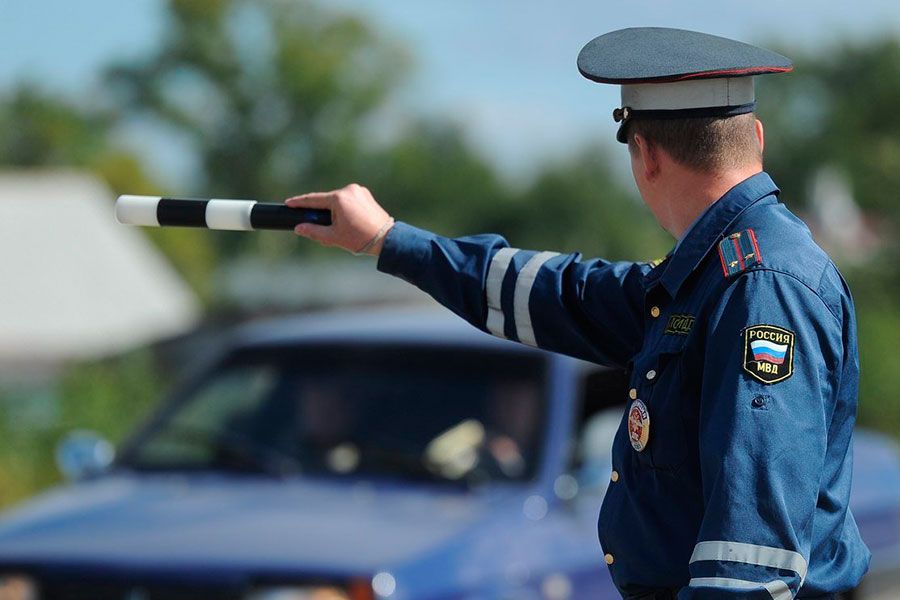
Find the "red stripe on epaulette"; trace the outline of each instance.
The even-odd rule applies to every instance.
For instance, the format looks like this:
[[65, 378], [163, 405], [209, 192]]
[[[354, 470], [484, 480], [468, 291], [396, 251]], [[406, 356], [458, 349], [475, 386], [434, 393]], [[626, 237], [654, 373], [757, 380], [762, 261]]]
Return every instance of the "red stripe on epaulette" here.
[[759, 250], [759, 245], [753, 229], [747, 229], [729, 235], [720, 240], [718, 247], [718, 251], [723, 274], [727, 279], [763, 263]]
[[752, 229], [747, 229], [748, 233], [749, 233], [758, 262], [762, 264], [762, 259], [757, 242], [754, 230]]
[[729, 275], [728, 272], [723, 251], [721, 243], [717, 248], [720, 260], [720, 262], [723, 272], [723, 276], [727, 279]]
[[732, 237], [731, 240], [735, 249], [737, 258], [738, 258], [740, 269], [742, 272], [746, 267], [746, 266], [739, 243], [738, 238]]

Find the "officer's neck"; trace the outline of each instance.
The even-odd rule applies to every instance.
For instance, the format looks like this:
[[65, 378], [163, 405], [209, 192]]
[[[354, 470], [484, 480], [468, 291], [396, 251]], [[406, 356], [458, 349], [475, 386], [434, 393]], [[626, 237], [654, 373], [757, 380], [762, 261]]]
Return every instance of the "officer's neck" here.
[[671, 169], [662, 176], [665, 181], [660, 182], [665, 195], [661, 197], [658, 215], [661, 225], [676, 239], [681, 240], [688, 229], [706, 209], [712, 205], [734, 186], [762, 170], [762, 165], [757, 163], [743, 167], [711, 173], [698, 172], [676, 164], [671, 165]]

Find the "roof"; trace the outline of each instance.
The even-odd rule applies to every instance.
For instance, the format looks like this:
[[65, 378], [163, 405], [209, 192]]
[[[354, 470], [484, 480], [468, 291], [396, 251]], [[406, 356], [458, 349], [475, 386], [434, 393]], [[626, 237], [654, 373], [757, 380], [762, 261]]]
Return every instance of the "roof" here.
[[0, 172], [0, 281], [4, 282], [3, 309], [0, 313], [0, 363], [38, 365], [71, 359], [104, 356], [184, 332], [195, 325], [200, 315], [199, 303], [189, 287], [139, 229], [119, 226], [113, 216], [113, 193], [93, 176], [71, 171], [34, 171]]
[[252, 346], [331, 342], [441, 344], [489, 347], [519, 352], [543, 353], [543, 351], [492, 336], [479, 330], [451, 312], [440, 307], [415, 309], [373, 309], [316, 313], [259, 321], [240, 327], [235, 333], [233, 343], [239, 346]]
[[280, 261], [264, 260], [257, 257], [245, 256], [221, 265], [216, 269], [216, 289], [227, 303], [237, 307], [246, 314], [261, 314], [275, 311], [282, 312], [339, 306], [357, 306], [379, 304], [436, 305], [432, 298], [411, 284], [376, 270], [373, 258], [334, 255], [327, 260], [304, 260], [292, 259]]

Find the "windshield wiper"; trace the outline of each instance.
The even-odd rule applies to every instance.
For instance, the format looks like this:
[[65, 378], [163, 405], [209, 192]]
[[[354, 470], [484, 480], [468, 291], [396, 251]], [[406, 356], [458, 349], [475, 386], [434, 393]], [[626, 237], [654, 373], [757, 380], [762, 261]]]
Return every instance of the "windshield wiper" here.
[[[214, 450], [214, 457], [205, 467], [230, 471], [261, 473], [277, 477], [283, 477], [299, 473], [302, 469], [300, 463], [297, 459], [274, 448], [260, 444], [248, 436], [230, 431], [217, 431], [203, 429], [187, 425], [170, 423], [167, 427], [157, 432], [155, 437], [163, 437], [197, 444]], [[140, 448], [134, 458], [124, 464], [139, 469], [143, 466], [140, 460]], [[149, 443], [153, 443], [152, 437]]]

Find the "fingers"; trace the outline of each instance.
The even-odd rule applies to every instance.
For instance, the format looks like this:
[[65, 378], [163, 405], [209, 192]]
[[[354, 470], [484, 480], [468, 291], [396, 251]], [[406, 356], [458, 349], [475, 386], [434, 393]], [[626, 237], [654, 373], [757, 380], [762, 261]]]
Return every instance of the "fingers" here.
[[[291, 197], [284, 201], [286, 205], [293, 208], [316, 208], [333, 209], [336, 203], [337, 197], [336, 192], [314, 192]], [[334, 245], [334, 226], [323, 226], [310, 223], [301, 223], [296, 226], [294, 230], [296, 234], [326, 246]]]
[[351, 184], [340, 189], [328, 192], [317, 192], [300, 195], [289, 198], [285, 201], [286, 206], [330, 210], [332, 214], [332, 226], [320, 226], [306, 223], [298, 225], [295, 229], [296, 234], [328, 246], [337, 246], [351, 252], [356, 252], [372, 240], [390, 217], [377, 203], [369, 190], [357, 184]]
[[294, 230], [296, 234], [319, 243], [326, 246], [336, 245], [334, 243], [335, 232], [334, 227], [318, 225], [310, 223], [301, 223], [296, 226]]
[[292, 197], [284, 201], [286, 205], [293, 208], [331, 208], [336, 199], [336, 192], [315, 192]]

